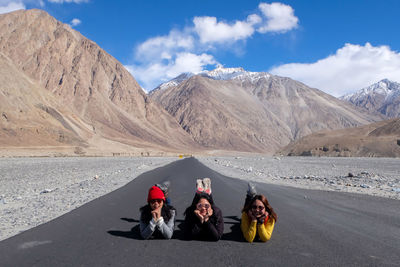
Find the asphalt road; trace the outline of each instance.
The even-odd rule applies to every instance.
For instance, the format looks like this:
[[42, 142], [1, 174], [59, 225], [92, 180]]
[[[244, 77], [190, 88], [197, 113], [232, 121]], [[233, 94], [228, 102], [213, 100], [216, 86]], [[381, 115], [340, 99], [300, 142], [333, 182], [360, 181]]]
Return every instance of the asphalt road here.
[[[168, 165], [143, 174], [122, 188], [88, 203], [81, 207], [54, 220], [0, 242], [0, 266], [400, 266], [400, 201], [355, 194], [306, 190], [267, 184], [257, 184], [258, 191], [267, 197], [279, 216], [271, 240], [266, 243], [246, 243], [240, 232], [239, 220], [247, 186], [244, 181], [226, 177], [206, 167], [193, 157], [175, 162]], [[209, 176], [212, 180], [213, 195], [216, 205], [220, 207], [224, 215], [225, 229], [222, 239], [218, 242], [182, 241], [183, 211], [191, 202], [194, 194], [195, 179]], [[149, 186], [165, 180], [171, 180], [171, 199], [178, 212], [176, 230], [172, 240], [140, 240], [138, 230], [139, 208], [146, 202]]]

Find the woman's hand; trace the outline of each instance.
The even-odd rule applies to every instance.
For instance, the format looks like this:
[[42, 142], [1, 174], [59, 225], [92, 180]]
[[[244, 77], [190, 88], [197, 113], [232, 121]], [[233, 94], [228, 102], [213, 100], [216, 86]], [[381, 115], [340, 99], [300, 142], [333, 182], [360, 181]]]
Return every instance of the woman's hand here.
[[250, 221], [257, 221], [257, 218], [256, 217], [250, 209], [247, 213], [248, 217], [252, 220]]
[[160, 207], [158, 208], [157, 208], [151, 211], [151, 214], [154, 220], [157, 221], [158, 221], [161, 216], [161, 207]]
[[195, 215], [198, 217], [201, 223], [204, 223], [205, 219], [205, 216], [201, 215], [200, 211], [196, 209], [197, 210], [194, 210]]
[[210, 207], [212, 206], [210, 206], [207, 211], [206, 215], [204, 216], [204, 220], [206, 223], [213, 214], [213, 209]]

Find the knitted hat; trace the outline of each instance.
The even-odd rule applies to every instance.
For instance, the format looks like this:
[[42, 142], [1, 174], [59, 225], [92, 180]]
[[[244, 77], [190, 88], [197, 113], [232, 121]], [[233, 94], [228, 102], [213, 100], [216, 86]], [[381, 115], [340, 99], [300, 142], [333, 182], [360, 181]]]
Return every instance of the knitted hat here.
[[161, 199], [165, 201], [165, 196], [161, 189], [160, 188], [156, 186], [152, 186], [149, 190], [148, 197], [147, 201], [149, 202], [154, 199]]

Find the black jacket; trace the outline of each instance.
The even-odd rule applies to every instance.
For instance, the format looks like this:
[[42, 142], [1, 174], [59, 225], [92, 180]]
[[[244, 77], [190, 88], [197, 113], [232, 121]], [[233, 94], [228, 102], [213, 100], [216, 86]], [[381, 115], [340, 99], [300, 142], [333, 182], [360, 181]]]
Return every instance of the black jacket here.
[[224, 225], [222, 213], [218, 207], [214, 206], [213, 209], [213, 214], [207, 222], [201, 223], [199, 219], [194, 212], [194, 210], [191, 210], [186, 213], [184, 228], [185, 227], [184, 231], [185, 239], [191, 240], [194, 239], [199, 240], [218, 241], [221, 237], [223, 233], [224, 229]]

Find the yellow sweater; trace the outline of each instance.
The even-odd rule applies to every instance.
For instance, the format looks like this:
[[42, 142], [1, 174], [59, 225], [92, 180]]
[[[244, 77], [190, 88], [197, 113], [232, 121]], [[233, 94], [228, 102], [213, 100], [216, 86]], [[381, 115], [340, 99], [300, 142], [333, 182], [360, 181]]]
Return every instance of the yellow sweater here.
[[248, 215], [244, 212], [242, 213], [241, 222], [241, 229], [243, 234], [245, 238], [248, 242], [253, 242], [255, 237], [257, 233], [261, 240], [261, 241], [265, 242], [269, 240], [271, 237], [274, 227], [275, 221], [273, 217], [269, 216], [268, 221], [264, 222], [264, 224], [257, 225], [257, 221], [251, 221], [251, 220]]

